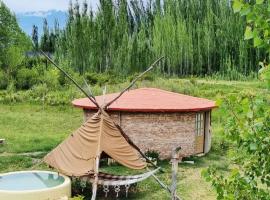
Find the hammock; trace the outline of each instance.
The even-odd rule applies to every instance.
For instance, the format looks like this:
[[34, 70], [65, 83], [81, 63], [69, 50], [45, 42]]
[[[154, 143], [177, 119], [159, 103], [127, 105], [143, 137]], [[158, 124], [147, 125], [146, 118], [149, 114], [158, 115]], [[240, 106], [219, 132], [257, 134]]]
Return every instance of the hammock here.
[[[98, 175], [98, 183], [99, 185], [103, 185], [103, 192], [105, 193], [105, 197], [107, 197], [108, 192], [110, 191], [108, 187], [113, 186], [116, 193], [116, 197], [118, 197], [121, 189], [120, 188], [121, 186], [125, 186], [126, 198], [128, 195], [128, 191], [130, 187], [131, 184], [134, 184], [142, 181], [154, 175], [160, 168], [158, 168], [156, 169], [142, 174], [130, 176], [123, 176], [113, 175], [106, 173], [102, 173], [101, 171]], [[81, 180], [86, 181], [93, 183], [95, 178], [93, 174], [89, 175], [81, 177]]]
[[[160, 168], [158, 168], [156, 169], [142, 174], [130, 176], [123, 176], [113, 175], [105, 173], [100, 172], [98, 175], [98, 184], [101, 185], [106, 185], [111, 186], [120, 185], [118, 186], [125, 185], [130, 185], [144, 180], [148, 178], [157, 172]], [[92, 184], [94, 181], [94, 175], [91, 174], [91, 175], [81, 177], [82, 180], [91, 182]]]

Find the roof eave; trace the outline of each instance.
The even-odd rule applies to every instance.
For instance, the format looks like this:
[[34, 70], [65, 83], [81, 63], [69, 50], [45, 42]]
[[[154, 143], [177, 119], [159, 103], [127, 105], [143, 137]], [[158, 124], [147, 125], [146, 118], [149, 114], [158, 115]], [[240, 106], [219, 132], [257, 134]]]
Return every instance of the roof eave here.
[[[178, 112], [193, 112], [206, 111], [211, 110], [218, 107], [219, 106], [209, 106], [207, 107], [200, 108], [196, 108], [178, 109], [148, 109], [124, 108], [109, 108], [108, 111], [113, 111], [130, 112], [150, 112], [154, 113], [163, 112], [169, 112], [173, 113]], [[85, 106], [77, 105], [73, 103], [73, 106], [83, 109], [88, 110], [98, 110], [98, 108], [94, 106]]]

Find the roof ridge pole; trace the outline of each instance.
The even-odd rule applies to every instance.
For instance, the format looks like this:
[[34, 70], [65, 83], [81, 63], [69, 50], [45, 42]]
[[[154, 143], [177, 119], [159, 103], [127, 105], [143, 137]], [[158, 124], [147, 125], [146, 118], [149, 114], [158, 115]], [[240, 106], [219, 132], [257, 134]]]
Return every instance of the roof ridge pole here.
[[88, 94], [74, 79], [66, 72], [55, 63], [46, 53], [41, 50], [40, 51], [50, 63], [51, 63], [58, 69], [68, 78], [77, 86], [77, 88], [81, 90], [89, 99], [97, 108], [101, 108], [100, 107], [96, 101], [95, 102], [95, 98], [92, 94]]
[[165, 56], [163, 56], [159, 58], [153, 62], [150, 66], [151, 67], [146, 68], [148, 69], [146, 70], [135, 78], [130, 84], [130, 85], [123, 90], [121, 91], [119, 95], [109, 102], [103, 107], [106, 109], [108, 107], [119, 98], [134, 85], [138, 79], [139, 79], [148, 72], [152, 70], [164, 57]]

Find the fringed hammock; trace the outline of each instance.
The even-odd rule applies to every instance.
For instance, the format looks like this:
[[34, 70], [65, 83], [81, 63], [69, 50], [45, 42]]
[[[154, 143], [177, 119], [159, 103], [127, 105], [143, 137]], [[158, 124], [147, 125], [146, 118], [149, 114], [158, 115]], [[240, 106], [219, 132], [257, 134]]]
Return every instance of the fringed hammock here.
[[[138, 182], [142, 181], [148, 178], [157, 172], [160, 168], [158, 168], [151, 171], [141, 174], [137, 175], [123, 176], [113, 175], [106, 173], [101, 173], [101, 171], [98, 175], [98, 184], [101, 185], [105, 185], [114, 186], [118, 185], [120, 186], [125, 185], [129, 185], [134, 184]], [[91, 182], [92, 184], [94, 181], [94, 175], [89, 175], [81, 177], [82, 180]]]
[[[106, 173], [102, 173], [101, 171], [98, 175], [98, 185], [102, 185], [103, 187], [103, 192], [105, 193], [105, 197], [107, 197], [109, 192], [110, 192], [110, 186], [112, 186], [116, 194], [116, 198], [117, 196], [118, 198], [121, 188], [119, 187], [124, 186], [125, 188], [126, 197], [128, 197], [128, 192], [131, 185], [142, 181], [154, 175], [160, 168], [158, 168], [153, 170], [142, 174], [129, 176], [123, 176], [113, 175]], [[94, 175], [93, 174], [91, 175], [84, 176], [80, 178], [81, 180], [89, 182], [94, 183], [95, 179]]]

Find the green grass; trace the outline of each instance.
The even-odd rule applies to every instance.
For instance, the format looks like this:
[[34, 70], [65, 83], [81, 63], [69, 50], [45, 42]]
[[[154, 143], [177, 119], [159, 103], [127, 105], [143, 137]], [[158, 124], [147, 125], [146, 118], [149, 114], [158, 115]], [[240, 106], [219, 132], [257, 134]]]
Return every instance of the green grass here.
[[[82, 123], [82, 111], [69, 105], [63, 106], [44, 106], [36, 104], [25, 103], [9, 104], [0, 104], [0, 138], [6, 138], [6, 145], [0, 146], [0, 172], [4, 172], [29, 169], [45, 154], [51, 150], [65, 138]], [[224, 123], [228, 114], [222, 107], [213, 111], [213, 140], [212, 151], [205, 156], [200, 158], [194, 157], [189, 159], [195, 160], [195, 164], [179, 164], [179, 172], [178, 193], [184, 200], [195, 200], [199, 199], [208, 200], [216, 199], [216, 195], [212, 188], [200, 175], [202, 169], [215, 164], [219, 170], [226, 172], [230, 163], [226, 156], [227, 152], [221, 148], [224, 141], [222, 134]], [[163, 79], [159, 78], [153, 81], [142, 81], [137, 83], [135, 87], [155, 87], [196, 96], [205, 97], [215, 100], [231, 94], [237, 94], [243, 91], [255, 91], [264, 92], [264, 87], [258, 82], [235, 82], [200, 79]], [[150, 199], [161, 200], [169, 198], [167, 192], [160, 188], [152, 178], [151, 178], [137, 185], [136, 192], [131, 193], [129, 199], [138, 199], [143, 200]], [[104, 167], [103, 170], [117, 174], [127, 174], [136, 172], [117, 165], [110, 167]], [[162, 162], [161, 164], [167, 172], [158, 175], [165, 183], [170, 184], [170, 169], [171, 165], [167, 162]], [[116, 92], [128, 84], [124, 83], [118, 85], [108, 86], [108, 92]], [[19, 154], [25, 152], [45, 152], [38, 156], [27, 156]], [[93, 91], [97, 94], [101, 93], [102, 88], [94, 86]], [[42, 165], [38, 167], [46, 170], [46, 165]]]
[[72, 131], [78, 127], [82, 121], [82, 112], [78, 109], [72, 108], [71, 106], [59, 107], [44, 107], [37, 105], [19, 104], [14, 105], [0, 105], [0, 136], [6, 139], [7, 144], [0, 148], [0, 152], [15, 153], [25, 152], [44, 151], [48, 151], [54, 147]]

